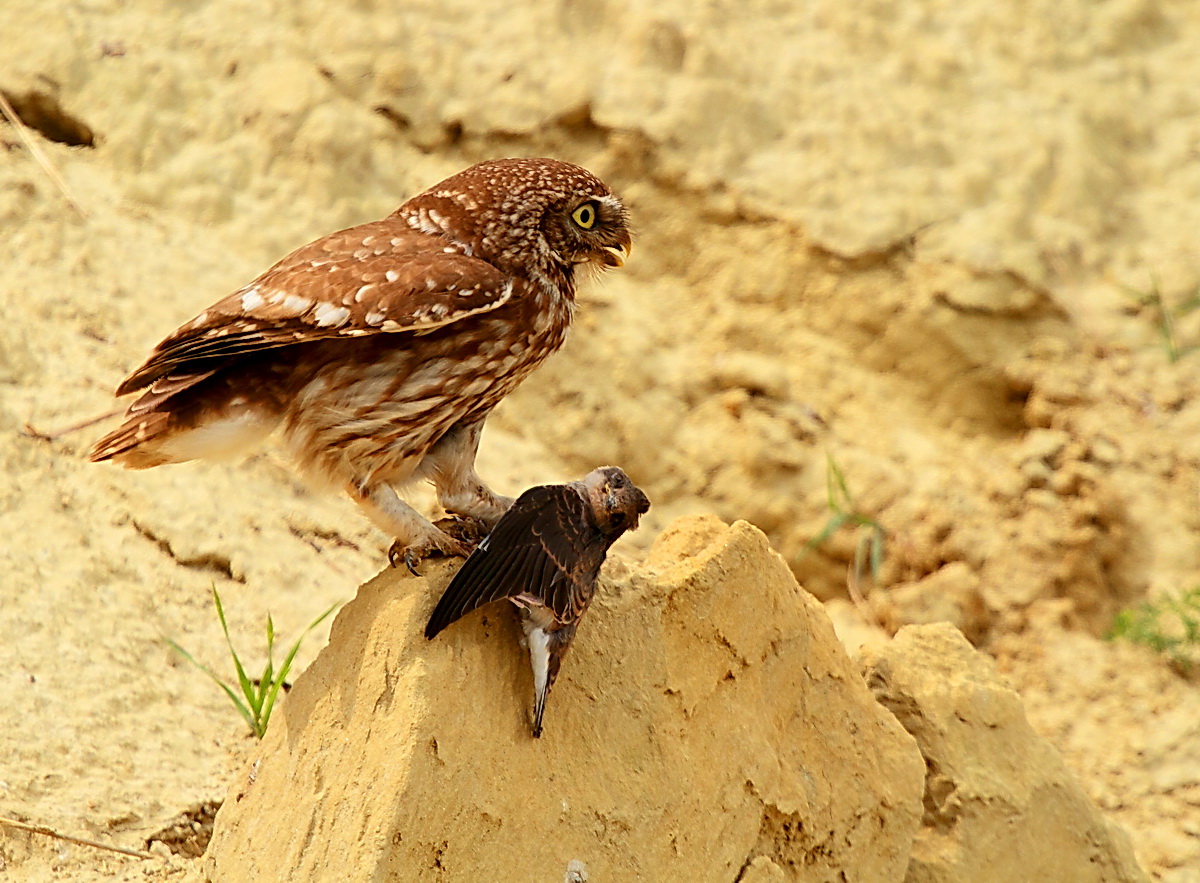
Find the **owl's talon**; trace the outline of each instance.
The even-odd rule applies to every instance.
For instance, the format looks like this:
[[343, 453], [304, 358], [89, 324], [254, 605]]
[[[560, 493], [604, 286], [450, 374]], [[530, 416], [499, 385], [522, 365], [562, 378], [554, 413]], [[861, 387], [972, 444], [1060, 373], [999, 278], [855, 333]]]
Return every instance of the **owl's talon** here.
[[412, 550], [407, 550], [403, 557], [404, 563], [412, 575], [416, 576], [420, 576], [415, 564], [419, 563], [419, 558], [413, 554]]
[[389, 547], [387, 553], [389, 564], [392, 568], [397, 568], [402, 560], [405, 558], [405, 548], [400, 546], [399, 541], [394, 541]]
[[409, 544], [404, 544], [399, 540], [394, 541], [388, 551], [389, 564], [394, 568], [398, 568], [402, 562], [414, 576], [422, 576], [416, 568], [425, 558], [438, 557], [468, 557], [473, 549], [473, 545], [459, 540], [439, 530], [438, 535]]

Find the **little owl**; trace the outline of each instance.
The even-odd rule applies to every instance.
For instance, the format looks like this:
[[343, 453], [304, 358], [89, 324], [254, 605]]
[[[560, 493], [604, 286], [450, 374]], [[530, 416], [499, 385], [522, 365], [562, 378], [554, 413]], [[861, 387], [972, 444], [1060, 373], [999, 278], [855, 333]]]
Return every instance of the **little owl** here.
[[411, 566], [429, 554], [467, 555], [471, 544], [434, 526], [399, 498], [395, 488], [418, 479], [430, 480], [444, 509], [490, 530], [513, 501], [488, 489], [473, 468], [483, 423], [496, 404], [563, 343], [575, 303], [576, 279], [580, 266], [620, 267], [632, 245], [625, 208], [607, 186], [583, 168], [550, 159], [503, 159], [476, 164], [415, 197], [384, 219], [336, 232], [302, 247], [168, 336], [116, 390], [118, 396], [140, 391], [121, 426], [94, 445], [90, 460], [114, 460], [132, 468], [236, 455], [277, 428], [302, 474], [345, 490], [380, 528], [395, 539], [391, 552]]

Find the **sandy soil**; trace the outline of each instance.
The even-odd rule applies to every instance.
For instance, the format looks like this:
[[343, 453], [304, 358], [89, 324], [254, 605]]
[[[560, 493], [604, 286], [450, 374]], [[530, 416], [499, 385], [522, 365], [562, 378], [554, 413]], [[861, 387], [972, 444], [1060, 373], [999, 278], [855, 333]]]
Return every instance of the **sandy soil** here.
[[[219, 587], [237, 644], [259, 666], [267, 611], [286, 638], [379, 569], [385, 542], [347, 503], [309, 493], [271, 451], [238, 465], [191, 465], [134, 473], [82, 461], [99, 428], [39, 438], [112, 407], [109, 392], [165, 333], [311, 237], [387, 213], [411, 193], [482, 157], [545, 153], [589, 165], [626, 197], [641, 233], [630, 265], [586, 293], [569, 346], [499, 409], [485, 437], [480, 470], [503, 492], [618, 462], [649, 491], [656, 505], [632, 552], [676, 515], [709, 511], [761, 525], [807, 588], [823, 599], [843, 595], [855, 537], [843, 531], [814, 554], [804, 544], [825, 525], [826, 454], [838, 462], [861, 509], [890, 531], [876, 611], [887, 625], [949, 617], [1002, 662], [1038, 730], [1056, 744], [1098, 804], [1132, 833], [1140, 861], [1158, 880], [1200, 881], [1200, 690], [1147, 651], [1098, 639], [1121, 606], [1200, 583], [1200, 352], [1169, 360], [1158, 306], [1139, 302], [1157, 291], [1181, 345], [1200, 344], [1200, 313], [1178, 309], [1200, 286], [1200, 92], [1200, 8], [1151, 0], [843, 4], [820, 0], [790, 11], [762, 1], [720, 10], [687, 3], [532, 4], [406, 3], [402, 15], [322, 0], [256, 3], [8, 0], [0, 90], [49, 93], [96, 134], [94, 148], [40, 142], [87, 216], [73, 212], [8, 125], [0, 125], [0, 553], [0, 815], [135, 849], [188, 813], [201, 824], [250, 742], [223, 696], [163, 643], [170, 636], [216, 666], [226, 662], [209, 591]], [[181, 879], [195, 873], [191, 860], [157, 844], [155, 864], [0, 828], [0, 869], [13, 879]], [[311, 662], [328, 629], [307, 641], [297, 663]]]

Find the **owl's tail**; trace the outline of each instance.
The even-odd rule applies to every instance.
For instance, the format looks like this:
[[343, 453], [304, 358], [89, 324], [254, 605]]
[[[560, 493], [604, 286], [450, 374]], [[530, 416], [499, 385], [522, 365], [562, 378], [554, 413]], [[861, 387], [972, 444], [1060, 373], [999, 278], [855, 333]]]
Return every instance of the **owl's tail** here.
[[88, 455], [88, 460], [94, 462], [113, 460], [133, 469], [147, 468], [175, 461], [157, 450], [158, 445], [154, 443], [168, 432], [171, 414], [159, 411], [132, 416], [117, 429], [102, 438], [94, 444]]
[[95, 443], [88, 456], [92, 462], [112, 460], [129, 468], [140, 469], [198, 459], [224, 460], [242, 456], [266, 438], [277, 427], [279, 415], [252, 405], [242, 396], [215, 397], [190, 394], [194, 388], [216, 372], [209, 372], [165, 377], [155, 381], [148, 390], [131, 405], [121, 426]]

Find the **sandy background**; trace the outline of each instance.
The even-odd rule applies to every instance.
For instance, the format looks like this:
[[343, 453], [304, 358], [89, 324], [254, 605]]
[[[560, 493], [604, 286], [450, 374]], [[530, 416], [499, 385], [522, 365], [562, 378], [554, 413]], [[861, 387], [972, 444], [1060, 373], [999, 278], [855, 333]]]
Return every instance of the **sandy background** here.
[[[877, 611], [888, 625], [948, 617], [997, 659], [1024, 697], [1032, 724], [1059, 748], [1097, 804], [1131, 832], [1140, 861], [1158, 880], [1200, 881], [1200, 691], [1148, 652], [1098, 640], [1121, 606], [1200, 583], [1200, 352], [1170, 362], [1159, 339], [1159, 311], [1137, 299], [1155, 290], [1172, 311], [1200, 286], [1200, 6], [1151, 0], [1048, 0], [1016, 5], [973, 2], [746, 4], [725, 8], [687, 3], [406, 3], [390, 9], [334, 2], [5, 2], [0, 90], [49, 92], [96, 133], [95, 148], [41, 144], [88, 216], [72, 212], [7, 124], [0, 124], [0, 768], [0, 814], [135, 848], [178, 816], [220, 799], [249, 739], [223, 696], [163, 644], [168, 635], [214, 665], [226, 662], [208, 591], [220, 588], [237, 642], [257, 666], [267, 611], [286, 638], [380, 569], [386, 542], [344, 501], [311, 495], [269, 451], [239, 466], [188, 465], [135, 474], [82, 461], [98, 427], [50, 440], [32, 438], [111, 408], [110, 390], [173, 327], [312, 237], [387, 213], [409, 195], [472, 162], [497, 155], [548, 154], [589, 165], [627, 199], [639, 232], [632, 262], [583, 294], [579, 321], [568, 347], [500, 408], [485, 434], [480, 469], [502, 493], [618, 462], [652, 495], [653, 517], [625, 549], [635, 554], [675, 515], [709, 511], [762, 526], [808, 590], [825, 599], [843, 594], [854, 538], [844, 533], [807, 556], [803, 545], [825, 525], [826, 453], [836, 457], [860, 506], [891, 532]], [[195, 872], [182, 856], [153, 865], [0, 828], [0, 874], [13, 879], [175, 879]], [[1200, 345], [1200, 311], [1176, 322], [1179, 342]], [[306, 643], [298, 664], [313, 659], [328, 629]]]

